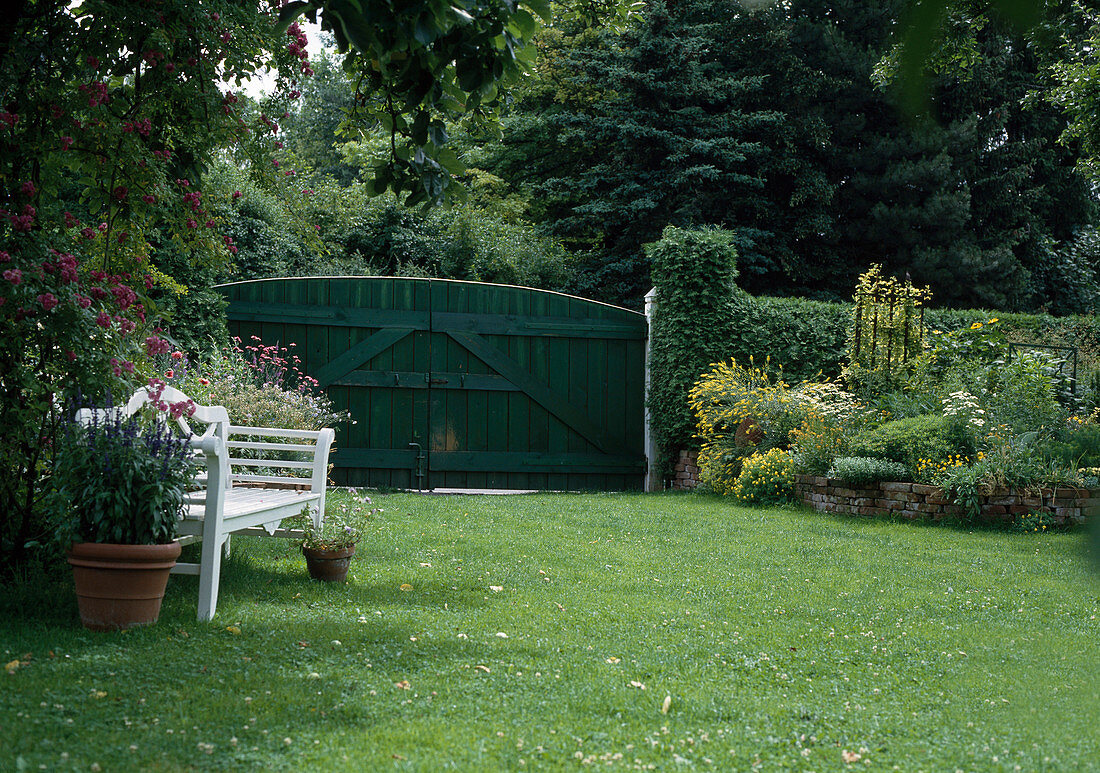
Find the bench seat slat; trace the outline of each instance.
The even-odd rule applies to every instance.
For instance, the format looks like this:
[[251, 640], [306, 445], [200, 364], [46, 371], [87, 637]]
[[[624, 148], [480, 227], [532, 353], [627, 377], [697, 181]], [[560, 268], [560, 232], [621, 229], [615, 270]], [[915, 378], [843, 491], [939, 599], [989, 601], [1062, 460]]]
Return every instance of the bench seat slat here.
[[246, 435], [259, 436], [282, 437], [301, 439], [311, 439], [316, 441], [320, 433], [312, 430], [302, 430], [271, 428], [265, 428], [245, 426], [230, 425], [228, 428], [229, 435]]
[[316, 451], [317, 447], [313, 445], [286, 443], [280, 443], [249, 441], [228, 441], [227, 446], [232, 449], [239, 449], [262, 450], [305, 452], [312, 453]]
[[301, 469], [312, 469], [314, 463], [307, 461], [283, 460], [253, 459], [247, 459], [230, 457], [229, 462], [231, 466], [266, 467], [292, 468]]

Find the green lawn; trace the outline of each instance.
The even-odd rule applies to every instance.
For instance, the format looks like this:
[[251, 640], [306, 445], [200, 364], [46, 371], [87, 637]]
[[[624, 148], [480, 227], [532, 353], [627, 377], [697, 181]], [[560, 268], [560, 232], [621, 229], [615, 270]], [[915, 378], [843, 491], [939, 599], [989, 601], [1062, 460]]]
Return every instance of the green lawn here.
[[172, 577], [159, 625], [126, 633], [93, 635], [80, 629], [69, 587], [40, 583], [5, 591], [0, 625], [0, 665], [18, 660], [0, 675], [0, 769], [101, 769], [482, 770], [613, 768], [751, 770], [1100, 770], [1100, 581], [1084, 563], [1084, 534], [1019, 535], [840, 518], [799, 510], [750, 510], [704, 495], [629, 495], [482, 497], [376, 496], [385, 512], [370, 524], [346, 585], [330, 586], [307, 580], [303, 559], [282, 541], [238, 539], [224, 572], [218, 614], [211, 624], [194, 620], [197, 577]]

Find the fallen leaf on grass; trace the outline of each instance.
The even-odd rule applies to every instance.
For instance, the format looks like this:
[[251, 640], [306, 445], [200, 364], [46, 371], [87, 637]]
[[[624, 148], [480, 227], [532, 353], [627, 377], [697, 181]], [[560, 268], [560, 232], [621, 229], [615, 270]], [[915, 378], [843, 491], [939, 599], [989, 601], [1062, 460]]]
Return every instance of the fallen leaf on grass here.
[[640, 682], [635, 680], [631, 680], [630, 685], [645, 691], [646, 686]]
[[565, 610], [564, 606], [557, 602], [555, 602], [555, 606], [557, 607], [559, 611], [565, 611]]
[[304, 649], [310, 647], [310, 643], [309, 642], [304, 640], [301, 640], [297, 642], [297, 646]]
[[612, 656], [608, 658], [607, 657], [606, 662], [610, 664], [616, 664], [620, 662], [620, 658], [613, 656]]
[[671, 695], [666, 695], [662, 704], [661, 711], [662, 714], [667, 714], [669, 710], [671, 703]]
[[486, 673], [490, 673], [490, 669], [488, 667], [478, 664], [480, 665], [475, 666], [475, 670], [479, 670], [484, 672]]
[[14, 674], [16, 670], [21, 666], [20, 661], [17, 659], [6, 664], [5, 667], [6, 671], [10, 674]]
[[425, 562], [421, 562], [419, 566], [424, 567], [431, 568], [431, 563]]
[[848, 764], [852, 764], [859, 761], [862, 757], [859, 753], [853, 752], [846, 750], [842, 750], [841, 756], [843, 761]]
[[412, 584], [404, 583], [399, 586], [400, 591], [411, 591], [413, 588]]
[[407, 680], [403, 680], [395, 683], [393, 685], [399, 689], [406, 690], [410, 690], [410, 684]]
[[241, 629], [236, 626], [227, 626], [225, 630], [229, 633], [235, 635], [241, 635]]
[[499, 638], [508, 638], [507, 634], [503, 632], [498, 632], [494, 635]]
[[493, 592], [499, 592], [503, 591], [503, 586], [494, 586], [492, 585], [488, 588]]

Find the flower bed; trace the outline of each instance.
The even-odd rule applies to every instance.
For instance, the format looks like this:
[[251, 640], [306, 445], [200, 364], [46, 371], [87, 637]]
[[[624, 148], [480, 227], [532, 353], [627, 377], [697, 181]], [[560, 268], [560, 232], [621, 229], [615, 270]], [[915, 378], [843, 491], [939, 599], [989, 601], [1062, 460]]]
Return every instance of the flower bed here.
[[[914, 483], [882, 482], [858, 488], [842, 481], [819, 476], [795, 475], [795, 490], [797, 500], [819, 511], [871, 516], [888, 516], [897, 518], [938, 520], [963, 514], [962, 508], [952, 503], [952, 498], [939, 487]], [[1060, 487], [1019, 491], [996, 487], [980, 497], [982, 520], [992, 523], [1007, 522], [1029, 514], [1046, 513], [1052, 526], [1068, 526], [1081, 523], [1100, 514], [1100, 489]]]

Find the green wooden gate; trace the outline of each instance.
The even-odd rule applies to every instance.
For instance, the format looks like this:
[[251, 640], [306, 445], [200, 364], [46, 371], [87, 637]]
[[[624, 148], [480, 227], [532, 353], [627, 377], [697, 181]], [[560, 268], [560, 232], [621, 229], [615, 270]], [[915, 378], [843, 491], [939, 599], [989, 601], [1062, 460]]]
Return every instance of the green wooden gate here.
[[436, 279], [347, 277], [260, 280], [223, 285], [231, 333], [247, 341], [254, 334], [266, 344], [294, 345], [307, 373], [317, 378], [338, 409], [350, 411], [356, 424], [338, 429], [333, 478], [339, 484], [409, 488], [485, 488], [559, 490], [620, 490], [644, 486], [644, 352], [647, 327], [643, 314], [562, 294], [526, 288]]

